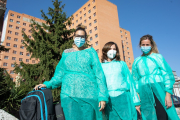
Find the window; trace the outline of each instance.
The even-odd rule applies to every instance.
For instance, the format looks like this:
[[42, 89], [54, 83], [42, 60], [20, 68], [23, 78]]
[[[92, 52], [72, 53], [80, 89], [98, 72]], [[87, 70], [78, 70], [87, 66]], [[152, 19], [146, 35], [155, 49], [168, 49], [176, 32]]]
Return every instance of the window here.
[[16, 21], [17, 24], [20, 24], [20, 21]]
[[129, 51], [128, 54], [129, 55], [130, 55]]
[[92, 4], [93, 3], [95, 3], [95, 0], [93, 0]]
[[96, 16], [96, 12], [92, 15], [95, 17]]
[[12, 26], [14, 25], [9, 25], [10, 28], [14, 27]]
[[91, 13], [91, 10], [89, 10], [88, 13]]
[[3, 66], [8, 66], [8, 63], [3, 63]]
[[26, 26], [26, 23], [23, 23], [24, 26]]
[[8, 56], [4, 56], [4, 59], [8, 59]]
[[11, 34], [12, 34], [12, 31], [8, 30], [8, 33]]
[[30, 33], [32, 33], [32, 30], [27, 31]]
[[122, 38], [123, 38], [122, 34], [121, 37]]
[[91, 44], [91, 47], [93, 47], [93, 44]]
[[17, 25], [16, 28], [17, 29], [19, 30], [19, 27]]
[[23, 41], [25, 40], [21, 40], [21, 43], [25, 42]]
[[84, 23], [86, 23], [86, 20], [84, 20]]
[[29, 62], [29, 59], [26, 59], [26, 62]]
[[17, 48], [17, 44], [15, 44], [12, 46]]
[[127, 58], [130, 60], [130, 57]]
[[125, 34], [126, 35], [127, 35], [126, 31]]
[[83, 11], [80, 11], [80, 15], [82, 12]]
[[99, 49], [97, 49], [96, 52], [99, 53]]
[[15, 32], [15, 35], [19, 35], [19, 33], [17, 32]]
[[124, 55], [124, 62], [126, 58]]
[[23, 55], [23, 52], [20, 52], [20, 55]]
[[24, 34], [22, 34], [22, 37], [24, 37]]
[[91, 27], [91, 25], [93, 24], [89, 23], [89, 27]]
[[30, 53], [26, 53], [26, 56], [30, 56]]
[[16, 60], [16, 57], [12, 57], [12, 60]]
[[98, 36], [98, 34], [95, 34], [95, 38], [99, 37]]
[[23, 68], [20, 64], [19, 67], [19, 68]]
[[90, 35], [92, 32], [92, 30], [90, 30], [89, 33]]
[[4, 51], [7, 53], [9, 53], [9, 50]]
[[78, 23], [78, 20], [76, 20], [76, 23]]
[[10, 43], [6, 43], [6, 46], [10, 46]]
[[90, 21], [91, 17], [91, 15], [89, 18]]
[[29, 40], [31, 37], [29, 34], [28, 36]]
[[13, 78], [9, 78], [12, 80], [13, 82]]
[[35, 63], [35, 60], [32, 60], [32, 63]]
[[18, 52], [14, 50], [13, 49], [13, 54], [16, 54]]
[[82, 20], [82, 17], [80, 17], [80, 20]]
[[125, 43], [128, 45], [128, 42]]
[[88, 4], [88, 7], [90, 7], [90, 4]]
[[14, 41], [18, 41], [18, 38], [14, 38]]
[[86, 6], [84, 9], [85, 12], [86, 8]]
[[32, 27], [31, 23], [30, 25], [29, 23], [29, 27]]
[[97, 26], [93, 28], [95, 29], [94, 30], [96, 31], [97, 30]]
[[76, 17], [78, 17], [78, 14], [76, 14]]
[[10, 40], [11, 40], [11, 37], [8, 36], [7, 39]]
[[18, 15], [17, 18], [21, 18], [22, 17]]
[[96, 8], [96, 6], [94, 6], [93, 9], [94, 11]]
[[71, 27], [72, 26], [69, 26], [69, 30]]
[[16, 65], [12, 64], [11, 63], [11, 67], [14, 67]]
[[14, 14], [12, 13], [9, 15], [14, 17]]
[[10, 19], [10, 22], [13, 22], [13, 19]]
[[95, 41], [95, 46], [99, 45], [98, 44], [98, 40], [96, 43]]
[[20, 46], [21, 49], [24, 49], [24, 46]]
[[129, 47], [127, 47], [127, 50], [129, 50]]
[[27, 29], [23, 28], [22, 27], [22, 31], [25, 31]]
[[86, 17], [86, 13], [85, 12], [84, 17]]
[[72, 26], [74, 26], [74, 23], [72, 23]]
[[24, 58], [19, 58], [19, 61], [22, 61], [23, 59]]
[[126, 36], [126, 41], [128, 39]]
[[120, 33], [122, 33], [122, 30], [120, 30]]
[[14, 71], [12, 70], [11, 69], [10, 74], [14, 74]]
[[97, 23], [97, 19], [96, 20], [95, 18], [94, 23]]
[[91, 42], [93, 40], [91, 36], [90, 39]]

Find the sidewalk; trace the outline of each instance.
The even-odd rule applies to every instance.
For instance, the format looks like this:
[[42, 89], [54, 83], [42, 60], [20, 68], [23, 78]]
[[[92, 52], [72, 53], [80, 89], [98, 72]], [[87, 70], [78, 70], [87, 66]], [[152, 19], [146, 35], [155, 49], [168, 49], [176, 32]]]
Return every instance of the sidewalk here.
[[0, 110], [0, 120], [19, 120], [10, 114], [1, 109]]

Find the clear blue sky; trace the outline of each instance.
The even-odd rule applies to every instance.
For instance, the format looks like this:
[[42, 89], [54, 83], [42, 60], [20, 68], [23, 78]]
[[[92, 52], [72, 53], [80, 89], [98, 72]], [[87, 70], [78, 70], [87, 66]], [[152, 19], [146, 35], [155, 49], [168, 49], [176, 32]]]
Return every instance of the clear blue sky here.
[[[130, 31], [133, 48], [134, 56], [136, 58], [141, 55], [141, 51], [138, 47], [138, 43], [141, 36], [148, 34], [153, 35], [154, 39], [158, 46], [159, 51], [164, 57], [174, 71], [177, 71], [177, 75], [180, 76], [180, 20], [180, 0], [108, 0], [117, 5], [119, 17], [120, 27]], [[12, 10], [20, 13], [24, 13], [36, 17], [41, 18], [41, 14], [40, 11], [41, 9], [47, 12], [48, 8], [53, 6], [51, 0], [7, 0], [7, 8], [6, 15], [8, 10]], [[66, 11], [67, 15], [70, 16], [89, 0], [62, 0], [64, 4], [66, 4], [64, 11]]]

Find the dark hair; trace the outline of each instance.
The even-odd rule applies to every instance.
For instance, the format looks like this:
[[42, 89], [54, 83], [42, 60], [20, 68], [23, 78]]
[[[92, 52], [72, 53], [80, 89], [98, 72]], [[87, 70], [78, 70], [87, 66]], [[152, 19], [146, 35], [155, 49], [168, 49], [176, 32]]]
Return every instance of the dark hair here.
[[117, 52], [115, 57], [116, 61], [121, 61], [120, 56], [119, 49], [116, 43], [112, 42], [109, 42], [105, 44], [102, 50], [102, 53], [101, 62], [105, 62], [103, 61], [108, 59], [107, 54], [107, 53], [111, 48], [112, 45], [115, 45], [116, 46], [116, 50]]
[[87, 33], [85, 29], [85, 26], [80, 24], [76, 27], [76, 29], [74, 33], [74, 36], [78, 30], [80, 30], [84, 31], [85, 35], [85, 39], [87, 39]]
[[152, 36], [148, 34], [146, 35], [145, 35], [140, 38], [139, 47], [141, 47], [141, 42], [144, 40], [150, 40], [152, 47], [150, 52], [149, 53], [153, 52], [154, 53], [159, 53], [157, 46], [154, 40], [153, 41], [153, 36]]

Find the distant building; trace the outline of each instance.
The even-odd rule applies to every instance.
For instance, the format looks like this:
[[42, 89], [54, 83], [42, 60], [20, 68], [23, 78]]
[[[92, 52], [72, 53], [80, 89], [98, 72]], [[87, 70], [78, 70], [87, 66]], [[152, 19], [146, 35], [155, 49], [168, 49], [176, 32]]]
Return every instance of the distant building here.
[[[4, 16], [6, 9], [6, 4], [7, 0], [0, 0], [0, 37], [1, 39], [2, 30], [3, 26]], [[0, 40], [0, 42], [1, 42], [1, 41]]]

